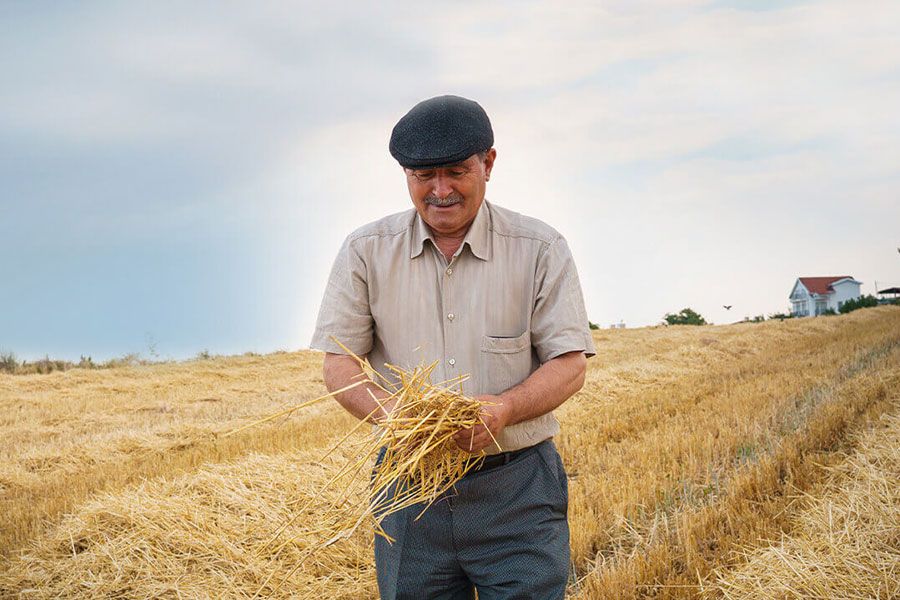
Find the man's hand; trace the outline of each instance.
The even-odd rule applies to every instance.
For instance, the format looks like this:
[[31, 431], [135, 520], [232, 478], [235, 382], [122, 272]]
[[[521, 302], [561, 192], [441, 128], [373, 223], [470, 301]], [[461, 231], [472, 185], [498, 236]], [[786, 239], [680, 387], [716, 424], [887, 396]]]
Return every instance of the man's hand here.
[[456, 444], [465, 451], [477, 452], [490, 446], [494, 441], [491, 436], [498, 437], [506, 427], [532, 419], [548, 413], [556, 408], [581, 388], [584, 382], [586, 370], [586, 357], [582, 351], [574, 351], [557, 356], [542, 365], [523, 382], [505, 391], [500, 395], [484, 395], [475, 397], [488, 404], [483, 408], [482, 417], [484, 423], [459, 432], [453, 438]]
[[488, 395], [482, 395], [475, 398], [485, 403], [481, 415], [483, 423], [479, 423], [470, 428], [461, 430], [452, 438], [458, 447], [467, 452], [476, 453], [491, 446], [509, 422], [510, 413], [508, 405], [504, 404], [503, 400], [500, 396]]

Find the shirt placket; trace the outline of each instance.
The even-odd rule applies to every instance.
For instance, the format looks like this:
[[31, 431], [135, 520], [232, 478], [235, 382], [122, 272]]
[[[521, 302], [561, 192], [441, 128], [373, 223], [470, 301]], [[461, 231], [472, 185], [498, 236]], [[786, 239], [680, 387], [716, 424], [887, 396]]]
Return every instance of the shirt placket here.
[[441, 290], [442, 327], [444, 344], [443, 351], [444, 370], [446, 380], [451, 380], [459, 376], [459, 337], [458, 333], [459, 321], [458, 308], [454, 299], [455, 282], [460, 261], [460, 256], [456, 255], [448, 262], [444, 256], [439, 256], [439, 263], [442, 269], [440, 290]]

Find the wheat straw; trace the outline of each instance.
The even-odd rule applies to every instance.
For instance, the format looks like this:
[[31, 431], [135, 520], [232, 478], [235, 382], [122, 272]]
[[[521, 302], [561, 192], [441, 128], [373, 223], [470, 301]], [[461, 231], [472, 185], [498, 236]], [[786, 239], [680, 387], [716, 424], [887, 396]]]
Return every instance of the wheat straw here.
[[[229, 435], [351, 389], [363, 383], [371, 383], [387, 396], [381, 399], [369, 390], [377, 408], [342, 438], [324, 455], [325, 459], [339, 448], [344, 448], [348, 457], [341, 468], [317, 491], [321, 494], [338, 487], [340, 491], [332, 503], [318, 513], [319, 526], [313, 534], [320, 542], [311, 545], [304, 539], [307, 551], [294, 568], [298, 570], [309, 556], [342, 540], [349, 539], [365, 522], [371, 522], [376, 533], [390, 542], [394, 541], [381, 525], [389, 515], [414, 506], [420, 508], [417, 519], [438, 499], [481, 462], [486, 454], [482, 451], [475, 454], [461, 450], [452, 439], [457, 433], [484, 423], [481, 416], [485, 403], [461, 394], [461, 384], [468, 376], [461, 376], [435, 385], [430, 381], [438, 362], [408, 370], [391, 364], [385, 365], [395, 378], [395, 382], [375, 372], [370, 365], [338, 341], [334, 340], [359, 364], [364, 373], [378, 378], [381, 384], [369, 378], [241, 427]], [[299, 515], [307, 514], [314, 499], [307, 499], [292, 518], [282, 525], [268, 543], [259, 548], [257, 552], [270, 552], [276, 557], [296, 542], [294, 538], [279, 540]], [[386, 415], [371, 433], [357, 440], [351, 437], [378, 412]], [[381, 453], [370, 476], [365, 468]], [[270, 584], [271, 576], [258, 589], [254, 599]], [[292, 575], [292, 571], [274, 588], [275, 592]], [[368, 494], [360, 493], [360, 489], [368, 489]]]

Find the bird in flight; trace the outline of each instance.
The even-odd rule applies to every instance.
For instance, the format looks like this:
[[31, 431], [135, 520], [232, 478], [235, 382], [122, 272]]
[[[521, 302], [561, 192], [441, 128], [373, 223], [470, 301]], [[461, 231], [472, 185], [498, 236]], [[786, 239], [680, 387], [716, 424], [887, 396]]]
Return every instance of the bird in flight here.
[[732, 305], [723, 305], [723, 308], [727, 309], [725, 310], [730, 310], [732, 307]]

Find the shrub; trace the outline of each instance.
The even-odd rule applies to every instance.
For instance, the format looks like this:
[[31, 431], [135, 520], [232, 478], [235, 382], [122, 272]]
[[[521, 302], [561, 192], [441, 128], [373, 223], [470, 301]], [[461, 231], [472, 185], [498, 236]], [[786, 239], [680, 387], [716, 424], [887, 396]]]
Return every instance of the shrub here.
[[599, 330], [600, 328], [600, 326], [596, 323], [589, 321], [589, 329], [592, 330]]
[[668, 313], [664, 316], [664, 320], [670, 325], [704, 325], [708, 322], [698, 313], [690, 308], [684, 308], [677, 314]]
[[103, 363], [102, 368], [113, 368], [133, 366], [139, 364], [143, 364], [139, 353], [129, 353], [117, 358], [113, 358]]
[[24, 375], [33, 374], [48, 374], [57, 371], [64, 371], [75, 366], [70, 361], [50, 359], [46, 354], [45, 357], [33, 362], [24, 361], [16, 368], [15, 373]]
[[840, 308], [840, 313], [845, 314], [861, 308], [873, 307], [878, 305], [878, 301], [876, 297], [870, 294], [871, 295], [863, 295], [856, 299], [852, 299], [844, 302]]
[[15, 354], [11, 352], [0, 353], [0, 372], [14, 373], [17, 371], [18, 363]]

